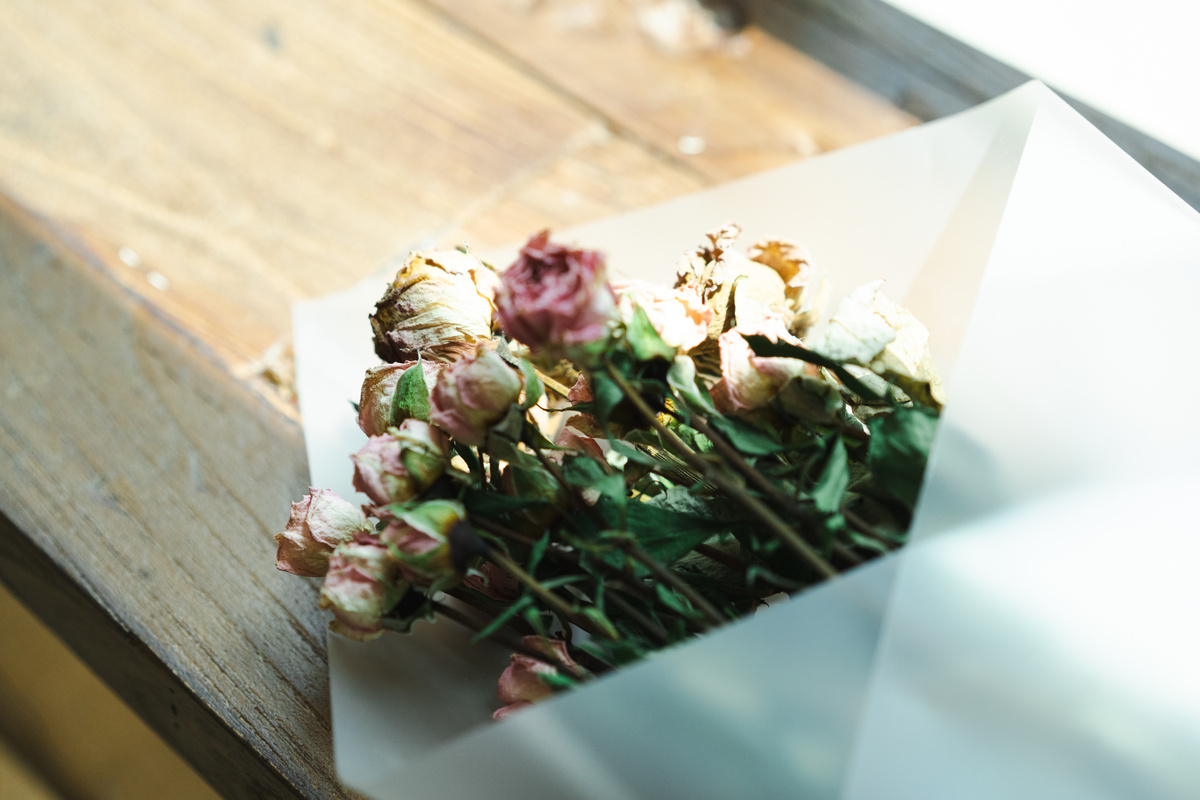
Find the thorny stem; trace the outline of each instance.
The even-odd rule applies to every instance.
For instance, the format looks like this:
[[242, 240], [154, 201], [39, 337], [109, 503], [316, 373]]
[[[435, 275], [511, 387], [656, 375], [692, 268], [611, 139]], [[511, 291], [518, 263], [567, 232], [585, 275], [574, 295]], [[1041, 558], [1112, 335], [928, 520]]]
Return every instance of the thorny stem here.
[[801, 558], [827, 579], [839, 574], [831, 565], [768, 507], [722, 471], [718, 470], [692, 450], [680, 437], [664, 425], [646, 402], [612, 364], [605, 362], [608, 374], [651, 426], [676, 449], [686, 461], [741, 504], [761, 521]]

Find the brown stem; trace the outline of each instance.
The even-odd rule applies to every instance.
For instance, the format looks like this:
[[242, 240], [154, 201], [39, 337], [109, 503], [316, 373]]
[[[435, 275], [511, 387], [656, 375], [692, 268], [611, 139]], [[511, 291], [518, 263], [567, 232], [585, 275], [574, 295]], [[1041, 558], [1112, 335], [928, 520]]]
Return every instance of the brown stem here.
[[589, 619], [575, 611], [559, 597], [549, 590], [501, 551], [493, 547], [488, 550], [487, 558], [523, 583], [550, 608], [553, 613], [595, 636], [601, 636], [615, 640], [619, 638], [593, 624]]
[[[501, 635], [499, 631], [494, 631], [486, 637], [504, 647], [523, 654], [555, 668], [564, 670], [577, 678], [587, 677], [578, 667], [574, 667], [527, 646], [521, 641]], [[477, 633], [483, 630], [484, 626], [465, 614], [449, 605], [435, 601], [431, 601], [432, 608], [439, 614]]]
[[797, 532], [783, 521], [768, 507], [722, 471], [716, 469], [691, 449], [676, 433], [665, 426], [641, 396], [611, 364], [606, 364], [608, 373], [646, 420], [660, 435], [673, 446], [686, 461], [758, 518], [803, 560], [827, 579], [839, 574], [814, 548], [801, 538]]
[[694, 607], [703, 613], [713, 626], [720, 626], [728, 621], [710, 602], [684, 579], [664, 566], [630, 540], [621, 547], [626, 553], [649, 569], [653, 575], [688, 599]]
[[[803, 513], [795, 502], [768, 479], [758, 470], [751, 466], [723, 435], [712, 428], [704, 417], [698, 414], [692, 414], [691, 425], [711, 440], [719, 453], [743, 476], [777, 505], [796, 518], [802, 517]], [[834, 542], [833, 549], [836, 554], [852, 565], [859, 565], [863, 561], [848, 548], [839, 542]]]
[[665, 630], [653, 620], [642, 613], [617, 593], [611, 593], [606, 596], [608, 601], [632, 619], [649, 634], [660, 647], [669, 644], [669, 638]]

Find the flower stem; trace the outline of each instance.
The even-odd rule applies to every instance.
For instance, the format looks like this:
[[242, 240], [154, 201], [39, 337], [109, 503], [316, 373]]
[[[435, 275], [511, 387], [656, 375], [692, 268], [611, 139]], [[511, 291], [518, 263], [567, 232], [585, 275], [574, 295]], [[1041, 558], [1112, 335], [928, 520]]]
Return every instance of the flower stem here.
[[824, 577], [829, 578], [836, 576], [837, 572], [815, 549], [801, 538], [797, 532], [783, 521], [767, 506], [743, 488], [738, 482], [703, 459], [684, 442], [676, 433], [665, 426], [646, 402], [612, 364], [606, 362], [605, 366], [609, 375], [639, 412], [656, 431], [675, 448], [686, 461], [758, 518], [803, 560]]
[[[785, 511], [797, 518], [801, 517], [802, 513], [794, 501], [773, 484], [758, 470], [751, 466], [724, 436], [710, 426], [701, 414], [691, 413], [690, 425], [711, 440], [719, 453], [741, 474], [751, 483]], [[853, 565], [862, 563], [861, 559], [840, 542], [833, 542], [833, 548], [841, 558]]]
[[496, 547], [490, 547], [486, 557], [524, 584], [557, 615], [595, 636], [602, 636], [615, 640], [619, 639], [595, 625], [585, 617], [577, 612], [561, 598], [546, 588], [532, 576]]
[[[523, 642], [501, 635], [498, 631], [489, 634], [487, 638], [506, 648], [511, 649], [555, 668], [564, 670], [577, 678], [583, 678], [587, 675], [578, 668], [561, 662], [554, 658], [532, 648], [525, 646]], [[477, 633], [483, 630], [483, 626], [466, 614], [447, 604], [436, 601], [431, 601], [431, 607], [439, 614]]]

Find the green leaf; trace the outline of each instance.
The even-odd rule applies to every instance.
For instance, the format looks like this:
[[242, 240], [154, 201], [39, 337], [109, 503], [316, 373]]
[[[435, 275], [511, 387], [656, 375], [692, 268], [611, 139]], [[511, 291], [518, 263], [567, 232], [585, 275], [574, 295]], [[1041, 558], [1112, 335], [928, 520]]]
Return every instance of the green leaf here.
[[832, 445], [828, 448], [829, 453], [821, 473], [811, 493], [816, 508], [823, 513], [831, 514], [838, 511], [850, 482], [850, 473], [846, 448], [841, 435], [832, 436]]
[[534, 577], [536, 569], [545, 553], [550, 541], [550, 532], [548, 531], [534, 543], [532, 547], [524, 569], [528, 573]]
[[521, 404], [522, 410], [527, 410], [537, 405], [542, 399], [544, 392], [543, 384], [532, 364], [526, 359], [521, 359], [518, 364], [524, 380], [524, 399]]
[[463, 499], [467, 510], [471, 513], [487, 517], [491, 517], [500, 514], [549, 505], [548, 501], [542, 498], [532, 497], [515, 497], [492, 491], [486, 491], [478, 489], [468, 489], [465, 493]]
[[592, 411], [602, 426], [607, 424], [614, 410], [624, 399], [624, 395], [620, 387], [605, 374], [599, 372], [589, 373], [588, 379], [593, 394]]
[[893, 498], [904, 503], [911, 509], [916, 505], [938, 420], [933, 412], [919, 406], [908, 408], [898, 408], [891, 413], [878, 415], [870, 419], [871, 438], [868, 445], [867, 462], [873, 472], [876, 483]]
[[428, 388], [424, 376], [423, 364], [419, 359], [417, 364], [407, 369], [400, 377], [393, 398], [391, 411], [392, 423], [398, 425], [405, 419], [412, 418], [422, 421], [428, 421], [430, 409]]
[[399, 515], [403, 522], [422, 533], [443, 541], [452, 527], [459, 521], [466, 517], [466, 512], [462, 504], [453, 500], [427, 500]]
[[610, 439], [609, 444], [612, 449], [619, 454], [625, 456], [628, 460], [648, 466], [658, 466], [660, 461], [649, 454], [642, 451], [619, 439]]
[[670, 609], [686, 616], [696, 616], [697, 613], [686, 597], [661, 584], [656, 584], [655, 589], [660, 601]]
[[673, 360], [676, 354], [675, 348], [670, 347], [662, 340], [645, 311], [639, 306], [635, 306], [632, 319], [626, 326], [626, 338], [630, 345], [636, 358], [641, 361], [648, 361], [659, 358], [669, 361]]
[[761, 335], [749, 335], [744, 337], [755, 355], [763, 357], [781, 357], [798, 359], [830, 370], [854, 393], [867, 400], [882, 401], [885, 397], [856, 378], [840, 363], [809, 349], [783, 342], [772, 342], [768, 337]]
[[612, 622], [602, 610], [596, 606], [588, 605], [582, 609], [583, 615], [594, 622], [611, 638], [616, 639], [620, 638], [620, 634], [615, 626]]
[[529, 594], [523, 596], [510, 606], [495, 617], [477, 633], [471, 639], [472, 644], [485, 639], [505, 625], [507, 622], [523, 612], [532, 605], [533, 601]]
[[667, 374], [667, 384], [672, 389], [686, 402], [706, 412], [716, 412], [710, 394], [697, 374], [694, 361], [686, 356], [680, 356], [675, 358], [673, 363]]
[[747, 455], [755, 456], [770, 455], [787, 449], [777, 437], [773, 437], [745, 421], [738, 418], [713, 414], [708, 420], [711, 426], [719, 431], [738, 450]]
[[[728, 532], [732, 526], [730, 521], [681, 512], [664, 507], [652, 502], [630, 502], [626, 508], [624, 529], [634, 536], [641, 548], [663, 565], [671, 565], [694, 547], [717, 533]], [[615, 527], [620, 522], [606, 505], [602, 503], [597, 505]]]
[[611, 501], [619, 508], [625, 505], [627, 498], [624, 477], [619, 473], [608, 474], [598, 462], [587, 456], [569, 456], [564, 459], [563, 468], [563, 476], [569, 484], [582, 488], [592, 488]]

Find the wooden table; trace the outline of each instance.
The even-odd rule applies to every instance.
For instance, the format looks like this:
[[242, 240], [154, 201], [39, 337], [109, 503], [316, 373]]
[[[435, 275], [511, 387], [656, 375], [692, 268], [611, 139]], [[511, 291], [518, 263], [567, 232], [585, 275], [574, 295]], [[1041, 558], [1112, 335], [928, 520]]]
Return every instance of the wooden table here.
[[315, 607], [316, 586], [273, 570], [274, 535], [308, 484], [302, 434], [288, 379], [289, 304], [346, 286], [417, 246], [468, 241], [481, 249], [673, 197], [714, 183], [884, 134], [974, 103], [1022, 78], [947, 42], [873, 0], [751, 3], [753, 25], [717, 50], [677, 53], [658, 50], [636, 17], [653, 0], [381, 0], [236, 3], [229, 0], [95, 3], [72, 0], [6, 0], [0, 32], [0, 347], [0, 578], [59, 634], [225, 797], [349, 797], [336, 780], [331, 752], [324, 619]]

